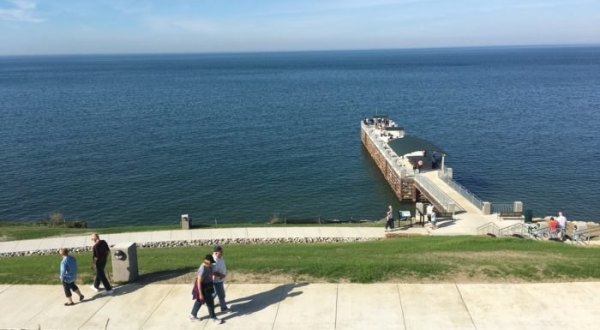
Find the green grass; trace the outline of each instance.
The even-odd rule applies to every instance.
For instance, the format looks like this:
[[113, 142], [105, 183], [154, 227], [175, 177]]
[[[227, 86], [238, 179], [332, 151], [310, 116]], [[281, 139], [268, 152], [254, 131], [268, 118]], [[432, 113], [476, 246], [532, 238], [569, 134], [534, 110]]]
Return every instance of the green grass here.
[[[497, 239], [485, 237], [465, 236], [461, 237], [416, 237], [357, 243], [321, 244], [232, 245], [224, 247], [228, 268], [235, 279], [235, 273], [254, 274], [267, 279], [271, 276], [286, 275], [298, 279], [308, 278], [314, 280], [332, 282], [347, 281], [363, 283], [386, 281], [415, 282], [428, 281], [442, 282], [466, 281], [516, 281], [600, 280], [600, 249], [572, 246], [554, 242], [543, 242], [509, 238]], [[186, 247], [163, 249], [138, 249], [139, 268], [142, 279], [167, 278], [194, 272], [204, 255], [210, 252], [210, 247]], [[0, 258], [0, 283], [43, 284], [57, 283], [59, 255], [30, 257]], [[90, 284], [92, 273], [89, 267], [90, 253], [75, 254], [80, 264], [80, 280]]]

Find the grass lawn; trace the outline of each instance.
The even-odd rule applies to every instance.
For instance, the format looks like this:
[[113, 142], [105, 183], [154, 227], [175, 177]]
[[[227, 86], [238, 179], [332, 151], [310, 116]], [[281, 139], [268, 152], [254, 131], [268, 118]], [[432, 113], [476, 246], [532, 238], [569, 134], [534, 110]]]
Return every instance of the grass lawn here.
[[[526, 240], [513, 238], [496, 238], [469, 236], [456, 237], [415, 237], [356, 243], [320, 244], [230, 245], [224, 247], [227, 266], [232, 280], [246, 278], [250, 274], [258, 281], [283, 276], [292, 280], [303, 280], [331, 282], [349, 281], [363, 283], [387, 281], [406, 282], [471, 282], [600, 280], [600, 248], [572, 246], [555, 242]], [[209, 246], [159, 249], [137, 249], [141, 279], [148, 282], [194, 273], [203, 256], [211, 251]], [[59, 255], [6, 258], [0, 258], [0, 283], [41, 284], [58, 284]], [[78, 259], [80, 271], [79, 282], [91, 283], [93, 273], [89, 267], [91, 257], [89, 253], [73, 254]]]

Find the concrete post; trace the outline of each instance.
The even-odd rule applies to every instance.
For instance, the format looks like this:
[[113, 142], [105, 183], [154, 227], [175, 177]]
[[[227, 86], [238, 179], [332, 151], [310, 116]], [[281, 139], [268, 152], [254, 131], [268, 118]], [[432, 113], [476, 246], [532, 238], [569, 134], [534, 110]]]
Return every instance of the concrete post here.
[[483, 202], [482, 209], [483, 210], [481, 210], [484, 215], [488, 215], [491, 214], [491, 203], [489, 202]]
[[455, 203], [451, 202], [449, 202], [447, 206], [448, 210], [447, 209], [448, 213], [450, 213], [454, 214], [455, 210]]
[[523, 203], [520, 201], [515, 201], [514, 204], [513, 208], [513, 212], [523, 212]]
[[125, 242], [114, 245], [111, 250], [112, 254], [112, 268], [113, 274], [112, 278], [115, 282], [124, 283], [134, 281], [138, 276], [137, 247], [135, 242]]
[[192, 224], [191, 223], [191, 219], [189, 215], [187, 214], [182, 214], [181, 217], [181, 225], [182, 229], [191, 229]]

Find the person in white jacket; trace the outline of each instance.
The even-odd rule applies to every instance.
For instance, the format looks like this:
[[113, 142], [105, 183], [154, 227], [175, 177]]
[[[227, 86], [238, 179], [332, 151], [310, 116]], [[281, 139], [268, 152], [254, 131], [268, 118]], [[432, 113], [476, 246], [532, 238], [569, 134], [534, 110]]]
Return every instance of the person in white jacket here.
[[215, 263], [213, 266], [213, 283], [215, 290], [215, 295], [218, 297], [220, 306], [221, 312], [225, 312], [229, 310], [225, 300], [224, 280], [226, 277], [227, 271], [225, 263], [223, 256], [223, 249], [220, 245], [216, 245], [213, 250], [213, 256]]

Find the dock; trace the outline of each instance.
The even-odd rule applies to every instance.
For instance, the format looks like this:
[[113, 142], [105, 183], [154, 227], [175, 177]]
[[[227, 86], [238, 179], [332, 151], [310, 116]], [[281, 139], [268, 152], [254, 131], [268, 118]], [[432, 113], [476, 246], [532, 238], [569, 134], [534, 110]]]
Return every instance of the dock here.
[[446, 166], [445, 161], [447, 155], [445, 151], [427, 140], [406, 134], [405, 129], [386, 116], [382, 115], [363, 119], [361, 123], [361, 141], [399, 200], [404, 201], [411, 201], [417, 203], [415, 217], [423, 216], [425, 212], [423, 205], [427, 203], [433, 204], [437, 214], [450, 214], [453, 221], [452, 230], [464, 234], [483, 234], [476, 229], [482, 230], [483, 226], [492, 223], [499, 229], [523, 221], [523, 203], [519, 201], [505, 203], [494, 203], [483, 201], [453, 179], [453, 169]]

